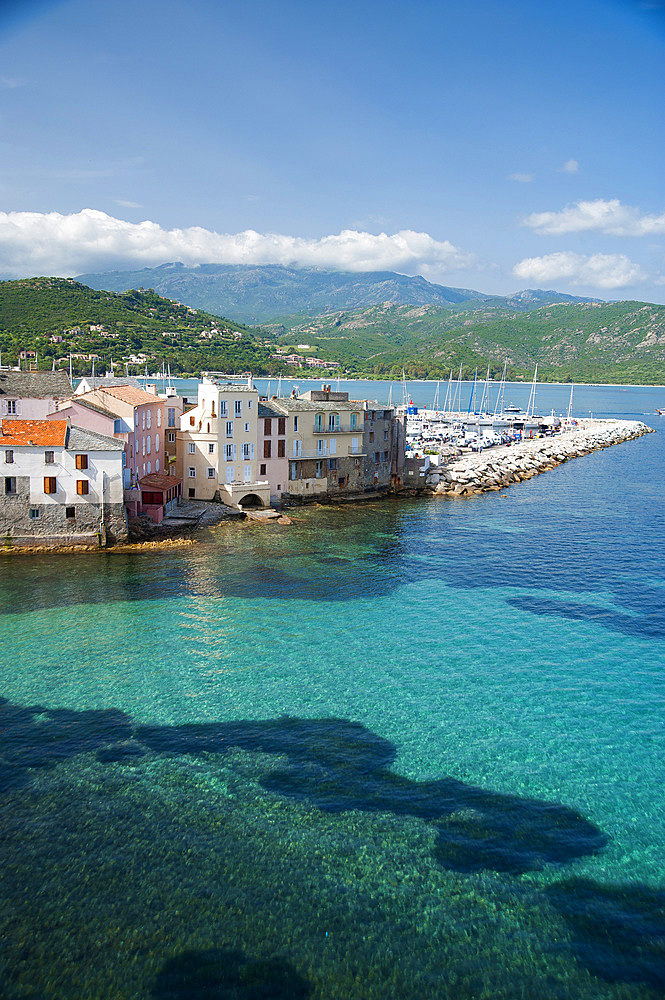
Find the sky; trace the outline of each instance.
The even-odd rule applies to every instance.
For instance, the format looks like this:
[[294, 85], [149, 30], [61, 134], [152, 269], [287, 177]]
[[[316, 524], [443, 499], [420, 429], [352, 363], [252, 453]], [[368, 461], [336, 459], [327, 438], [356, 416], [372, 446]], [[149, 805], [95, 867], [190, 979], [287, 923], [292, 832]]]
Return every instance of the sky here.
[[169, 261], [304, 265], [349, 270], [393, 270], [449, 285], [505, 295], [523, 288], [551, 288], [578, 295], [665, 302], [665, 0], [195, 0], [3, 0], [0, 4], [0, 278], [60, 275], [158, 265]]

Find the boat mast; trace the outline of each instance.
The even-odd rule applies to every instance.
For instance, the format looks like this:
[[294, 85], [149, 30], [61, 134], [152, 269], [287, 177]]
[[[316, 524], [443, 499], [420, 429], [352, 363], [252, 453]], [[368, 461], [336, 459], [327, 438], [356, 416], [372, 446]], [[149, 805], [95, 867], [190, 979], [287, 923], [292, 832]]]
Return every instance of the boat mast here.
[[526, 413], [526, 417], [533, 416], [535, 412], [536, 389], [538, 365], [536, 364], [529, 400]]
[[452, 368], [450, 371], [448, 383], [447, 384], [446, 395], [444, 403], [444, 415], [448, 413], [448, 409], [451, 404], [451, 400], [450, 396], [452, 384]]
[[481, 415], [486, 411], [484, 409], [487, 398], [487, 409], [489, 409], [489, 383], [490, 365], [488, 364], [485, 382], [484, 383], [483, 392], [479, 408], [479, 411]]
[[440, 382], [441, 381], [437, 380], [436, 388], [434, 398], [432, 410], [436, 411], [438, 409], [439, 399]]
[[471, 412], [471, 410], [475, 391], [477, 376], [477, 367], [474, 371], [474, 377], [471, 392], [467, 413], [468, 416]]
[[570, 422], [572, 417], [573, 394], [574, 384], [575, 383], [571, 383], [571, 389], [569, 402], [567, 416], [567, 421]]
[[507, 358], [504, 363], [503, 373], [494, 411], [494, 417], [503, 412], [506, 376], [507, 372]]

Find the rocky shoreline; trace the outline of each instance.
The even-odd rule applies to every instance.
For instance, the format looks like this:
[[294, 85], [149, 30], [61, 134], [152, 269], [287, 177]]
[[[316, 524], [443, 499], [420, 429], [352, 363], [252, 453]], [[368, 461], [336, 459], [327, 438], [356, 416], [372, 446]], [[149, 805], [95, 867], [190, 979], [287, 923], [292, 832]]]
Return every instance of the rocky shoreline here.
[[530, 479], [571, 459], [655, 432], [641, 421], [608, 419], [602, 420], [579, 420], [576, 427], [551, 437], [524, 440], [513, 445], [490, 449], [455, 459], [442, 467], [431, 471], [425, 482], [435, 495], [453, 498], [462, 498], [490, 491], [500, 491], [513, 484]]

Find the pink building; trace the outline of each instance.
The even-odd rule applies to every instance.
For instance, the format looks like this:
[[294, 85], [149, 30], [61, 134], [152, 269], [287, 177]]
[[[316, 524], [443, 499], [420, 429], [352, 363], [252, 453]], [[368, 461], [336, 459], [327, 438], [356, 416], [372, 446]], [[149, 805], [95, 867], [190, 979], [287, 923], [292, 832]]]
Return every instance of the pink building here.
[[287, 430], [287, 417], [268, 403], [259, 401], [258, 409], [258, 479], [269, 481], [271, 501], [280, 500], [282, 493], [288, 492], [288, 466], [286, 436]]

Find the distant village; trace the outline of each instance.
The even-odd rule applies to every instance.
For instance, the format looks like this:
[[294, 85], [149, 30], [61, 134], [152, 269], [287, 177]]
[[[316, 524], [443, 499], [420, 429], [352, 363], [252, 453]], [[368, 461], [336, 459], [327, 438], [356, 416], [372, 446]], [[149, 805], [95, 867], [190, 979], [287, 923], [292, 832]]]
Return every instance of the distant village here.
[[74, 389], [67, 373], [42, 371], [0, 370], [0, 532], [6, 546], [92, 543], [104, 546], [128, 540], [130, 525], [143, 516], [158, 524], [184, 504], [213, 500], [237, 511], [265, 509], [281, 503], [375, 495], [403, 485], [405, 474], [405, 415], [376, 402], [349, 399], [348, 392], [333, 391], [330, 385], [287, 397], [261, 396], [250, 375], [241, 381], [210, 377], [200, 380], [196, 401], [178, 395], [174, 387], [130, 377], [83, 377]]

